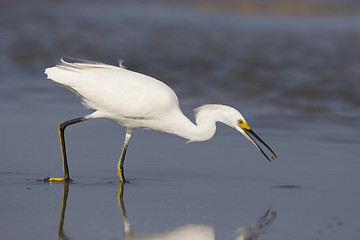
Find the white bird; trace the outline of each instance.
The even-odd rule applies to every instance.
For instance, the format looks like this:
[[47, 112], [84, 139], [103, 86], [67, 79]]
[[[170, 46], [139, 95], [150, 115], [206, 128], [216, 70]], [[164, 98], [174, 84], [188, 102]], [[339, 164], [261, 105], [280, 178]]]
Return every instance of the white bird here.
[[62, 152], [64, 178], [46, 178], [45, 181], [71, 181], [68, 166], [66, 154], [64, 131], [67, 126], [90, 119], [97, 118], [109, 119], [125, 127], [126, 131], [125, 140], [117, 167], [117, 172], [121, 182], [126, 182], [123, 167], [125, 156], [131, 135], [136, 128], [148, 128], [173, 134], [189, 140], [189, 142], [209, 140], [216, 132], [216, 122], [221, 122], [235, 129], [241, 133], [259, 149], [270, 162], [270, 159], [255, 141], [255, 138], [273, 154], [272, 159], [276, 159], [276, 154], [253, 132], [239, 111], [231, 107], [218, 104], [209, 104], [201, 106], [195, 109], [196, 126], [185, 116], [180, 109], [177, 96], [173, 90], [161, 81], [143, 74], [127, 70], [121, 63], [117, 66], [88, 61], [82, 61], [71, 63], [61, 59], [61, 63], [54, 67], [48, 68], [44, 71], [48, 78], [63, 87], [73, 92], [80, 97], [84, 106], [94, 111], [91, 114], [59, 123], [58, 127]]

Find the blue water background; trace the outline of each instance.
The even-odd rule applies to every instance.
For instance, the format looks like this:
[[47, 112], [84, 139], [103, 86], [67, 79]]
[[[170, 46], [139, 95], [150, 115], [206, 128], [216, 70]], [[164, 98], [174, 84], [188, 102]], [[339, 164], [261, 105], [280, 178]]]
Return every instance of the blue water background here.
[[[48, 184], [36, 180], [51, 176], [61, 176], [62, 168], [57, 126], [58, 122], [89, 114], [75, 95], [47, 80], [43, 72], [45, 68], [57, 64], [60, 58], [66, 56], [116, 64], [123, 59], [126, 68], [158, 78], [173, 88], [178, 96], [182, 110], [193, 121], [193, 108], [206, 103], [222, 103], [238, 108], [256, 132], [272, 147], [280, 158], [270, 164], [242, 135], [219, 123], [216, 135], [208, 142], [186, 144], [185, 140], [178, 137], [149, 130], [136, 130], [131, 140], [125, 165], [126, 175], [131, 182], [124, 187], [124, 203], [133, 231], [143, 237], [165, 233], [189, 224], [206, 226], [214, 231], [216, 239], [237, 239], [239, 228], [249, 227], [269, 209], [277, 213], [273, 222], [257, 233], [259, 239], [359, 239], [360, 190], [358, 186], [360, 163], [359, 155], [360, 113], [360, 26], [359, 5], [350, 1], [307, 1], [305, 5], [298, 2], [286, 7], [277, 2], [267, 5], [260, 1], [254, 8], [229, 1], [162, 2], [89, 1], [2, 1], [0, 8], [0, 239], [56, 239], [64, 184]], [[124, 136], [124, 129], [106, 120], [92, 120], [69, 128], [66, 133], [71, 177], [75, 180], [70, 186], [64, 229], [70, 239], [122, 239], [124, 235], [123, 221], [117, 200], [118, 180], [115, 167], [120, 153]]]

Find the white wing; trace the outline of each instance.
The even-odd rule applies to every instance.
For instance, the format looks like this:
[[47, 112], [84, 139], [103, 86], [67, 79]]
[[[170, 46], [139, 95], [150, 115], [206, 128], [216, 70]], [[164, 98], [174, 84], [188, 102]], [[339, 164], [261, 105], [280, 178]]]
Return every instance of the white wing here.
[[174, 108], [178, 108], [178, 100], [174, 91], [165, 84], [151, 77], [138, 73], [127, 70], [120, 65], [120, 67], [92, 62], [69, 63], [61, 59], [61, 64], [50, 68], [46, 68], [45, 73], [49, 79], [75, 93], [81, 98], [84, 105], [88, 108], [102, 113], [104, 118], [108, 113], [114, 121], [115, 117], [120, 118], [146, 119], [152, 119]]

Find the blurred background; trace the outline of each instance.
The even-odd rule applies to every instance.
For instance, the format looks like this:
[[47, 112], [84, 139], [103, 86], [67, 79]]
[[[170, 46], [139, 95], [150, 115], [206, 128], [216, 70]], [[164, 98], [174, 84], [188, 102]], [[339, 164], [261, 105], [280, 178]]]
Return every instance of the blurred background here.
[[[234, 239], [234, 228], [248, 224], [263, 214], [269, 205], [277, 207], [279, 222], [268, 235], [269, 239], [286, 239], [290, 235], [295, 239], [357, 239], [360, 194], [356, 185], [359, 181], [360, 87], [360, 1], [343, 0], [241, 1], [230, 0], [220, 1], [159, 1], [74, 0], [70, 1], [24, 0], [11, 1], [0, 0], [0, 231], [3, 239], [23, 238], [26, 233], [31, 240], [41, 231], [46, 239], [55, 236], [62, 186], [39, 183], [35, 179], [62, 174], [57, 129], [58, 122], [89, 114], [75, 95], [47, 80], [43, 69], [56, 65], [61, 57], [72, 57], [117, 65], [120, 60], [128, 69], [152, 76], [166, 83], [178, 94], [181, 109], [193, 121], [193, 108], [206, 103], [223, 103], [239, 109], [256, 132], [270, 145], [279, 156], [278, 162], [270, 166], [254, 148], [230, 129], [219, 125], [219, 131], [209, 143], [184, 144], [183, 140], [176, 137], [151, 131], [136, 131], [129, 150], [126, 166], [130, 178], [139, 181], [138, 185], [129, 185], [125, 192], [132, 203], [135, 197], [146, 198], [141, 193], [165, 195], [174, 188], [158, 186], [160, 179], [178, 188], [200, 194], [209, 198], [198, 196], [196, 204], [191, 201], [193, 195], [183, 193], [187, 205], [174, 193], [172, 202], [155, 200], [146, 203], [152, 209], [154, 203], [162, 213], [163, 222], [156, 224], [136, 210], [145, 203], [137, 202], [131, 207], [137, 229], [145, 233], [162, 232], [186, 223], [196, 223], [214, 226], [218, 239]], [[104, 191], [97, 182], [114, 182], [106, 195], [115, 202], [116, 181], [115, 164], [121, 149], [124, 131], [105, 121], [94, 120], [72, 128], [68, 131], [70, 163], [70, 172], [83, 184], [89, 181]], [[104, 223], [84, 234], [89, 240], [121, 237], [123, 233], [108, 222], [111, 217], [98, 214]], [[225, 194], [232, 197], [222, 211], [209, 214]], [[48, 196], [45, 192], [59, 194], [52, 204], [43, 206], [36, 201]], [[84, 238], [79, 232], [83, 226], [78, 225], [67, 231]], [[94, 190], [87, 185], [71, 185], [74, 193], [76, 188]], [[43, 216], [41, 228], [35, 215], [41, 212]], [[219, 195], [205, 189], [210, 184]], [[183, 177], [192, 180], [192, 184], [185, 184]], [[243, 211], [235, 214], [234, 209], [240, 206]], [[115, 218], [121, 227], [121, 218], [118, 214]], [[246, 200], [242, 198], [244, 192], [250, 194]], [[98, 201], [87, 206], [102, 205]], [[83, 195], [79, 194], [77, 199], [80, 203]], [[171, 218], [166, 211], [175, 213]], [[146, 192], [155, 187], [155, 192]]]
[[[2, 105], [30, 104], [33, 97], [53, 101], [54, 95], [61, 89], [49, 86], [44, 80], [43, 69], [58, 63], [60, 57], [66, 56], [99, 61], [114, 64], [123, 59], [126, 67], [158, 78], [173, 87], [185, 105], [187, 99], [198, 98], [195, 105], [212, 102], [221, 102], [243, 108], [256, 103], [256, 114], [284, 115], [299, 118], [324, 118], [333, 120], [339, 117], [358, 119], [360, 99], [358, 79], [360, 75], [359, 5], [356, 1], [181, 1], [106, 1], [1, 1], [1, 87]], [[67, 97], [59, 94], [60, 99], [66, 101]]]

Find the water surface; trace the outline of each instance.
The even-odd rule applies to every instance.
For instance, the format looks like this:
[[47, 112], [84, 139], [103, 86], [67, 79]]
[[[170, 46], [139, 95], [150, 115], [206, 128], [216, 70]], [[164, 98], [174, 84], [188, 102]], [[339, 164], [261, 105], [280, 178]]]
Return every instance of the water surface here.
[[[133, 235], [126, 233], [124, 223], [129, 222], [132, 234], [140, 238], [172, 239], [170, 237], [213, 239], [240, 239], [245, 235], [254, 239], [358, 239], [359, 231], [359, 154], [360, 58], [360, 28], [354, 23], [360, 21], [356, 5], [352, 5], [352, 11], [327, 14], [293, 14], [266, 12], [228, 11], [224, 8], [205, 7], [201, 4], [171, 5], [162, 3], [150, 4], [107, 1], [103, 3], [78, 1], [57, 3], [45, 1], [27, 2], [4, 2], [1, 7], [0, 72], [0, 239], [55, 239], [59, 237], [73, 239], [122, 239]], [[240, 134], [220, 123], [215, 137], [207, 142], [186, 144], [186, 140], [168, 134], [147, 130], [136, 130], [131, 140], [125, 165], [126, 176], [132, 182], [121, 188], [115, 169], [124, 138], [124, 129], [106, 120], [93, 120], [69, 127], [66, 133], [70, 171], [74, 182], [67, 186], [61, 183], [48, 184], [36, 179], [61, 176], [62, 170], [57, 124], [61, 121], [81, 116], [89, 113], [72, 93], [46, 80], [44, 68], [55, 65], [64, 55], [115, 64], [123, 58], [126, 67], [161, 79], [177, 92], [183, 112], [193, 121], [193, 108], [206, 103], [221, 103], [233, 106], [240, 110], [254, 130], [274, 149], [279, 158], [270, 163]]]

